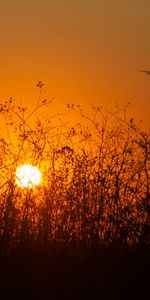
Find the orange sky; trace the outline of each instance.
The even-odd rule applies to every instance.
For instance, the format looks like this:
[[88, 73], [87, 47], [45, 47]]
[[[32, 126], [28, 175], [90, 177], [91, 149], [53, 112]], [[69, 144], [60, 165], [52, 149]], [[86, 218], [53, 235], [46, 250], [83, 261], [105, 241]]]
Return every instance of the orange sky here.
[[47, 93], [50, 97], [54, 96], [58, 110], [65, 106], [66, 103], [78, 103], [85, 106], [91, 103], [108, 107], [112, 107], [117, 102], [124, 106], [128, 101], [132, 103], [130, 111], [138, 120], [143, 119], [144, 128], [150, 129], [149, 117], [150, 107], [150, 76], [138, 72], [139, 69], [150, 69], [150, 0], [21, 0], [2, 0], [0, 6], [0, 35], [1, 41], [0, 54], [0, 101], [4, 101], [11, 96], [18, 100], [22, 100], [27, 105], [36, 102], [37, 92], [35, 86], [37, 81], [41, 80], [46, 84]]

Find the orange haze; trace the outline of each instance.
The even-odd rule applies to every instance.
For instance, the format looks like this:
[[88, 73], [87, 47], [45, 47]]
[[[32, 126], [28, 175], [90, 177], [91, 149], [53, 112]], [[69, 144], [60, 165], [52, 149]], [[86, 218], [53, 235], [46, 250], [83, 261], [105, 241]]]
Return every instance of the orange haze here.
[[35, 104], [38, 93], [35, 87], [37, 81], [41, 80], [46, 83], [47, 95], [55, 97], [56, 105], [59, 112], [68, 102], [78, 104], [85, 106], [91, 103], [108, 107], [112, 107], [117, 102], [124, 106], [128, 101], [132, 103], [130, 113], [138, 119], [143, 119], [143, 125], [146, 129], [150, 129], [149, 121], [150, 103], [150, 76], [143, 73], [137, 72], [141, 69], [150, 69], [150, 20], [149, 16], [150, 8], [150, 1], [144, 0], [116, 0], [112, 1], [106, 0], [58, 0], [54, 1], [44, 0], [28, 0], [24, 1], [14, 0], [7, 0], [1, 2], [0, 17], [0, 25], [1, 47], [0, 64], [1, 68], [0, 77], [0, 101], [3, 102], [9, 97], [14, 97], [18, 101], [22, 100], [25, 105]]

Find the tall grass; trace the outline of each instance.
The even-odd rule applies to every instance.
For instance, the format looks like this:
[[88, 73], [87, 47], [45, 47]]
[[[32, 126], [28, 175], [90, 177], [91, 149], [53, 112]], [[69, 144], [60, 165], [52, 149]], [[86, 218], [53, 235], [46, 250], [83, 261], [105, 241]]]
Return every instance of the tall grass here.
[[[148, 133], [141, 130], [140, 125], [136, 125], [133, 118], [127, 119], [126, 114], [127, 107], [122, 114], [118, 109], [111, 112], [98, 107], [92, 107], [92, 118], [85, 115], [80, 106], [67, 105], [69, 119], [73, 118], [71, 114], [76, 114], [77, 120], [84, 120], [77, 122], [74, 126], [66, 124], [63, 120], [64, 116], [54, 116], [47, 118], [43, 116], [48, 106], [52, 105], [52, 101], [43, 98], [42, 84], [37, 84], [40, 91], [40, 97], [36, 107], [30, 112], [24, 107], [14, 105], [13, 98], [0, 105], [0, 116], [5, 124], [5, 131], [0, 140], [0, 179], [1, 183], [0, 192], [0, 252], [9, 253], [14, 249], [28, 247], [32, 249], [36, 248], [56, 254], [63, 249], [71, 255], [76, 252], [78, 253], [99, 245], [117, 245], [121, 247], [131, 246], [149, 249], [150, 239], [150, 137]], [[42, 181], [38, 187], [20, 189], [17, 185], [15, 179], [16, 168], [25, 162], [38, 166], [42, 173]]]

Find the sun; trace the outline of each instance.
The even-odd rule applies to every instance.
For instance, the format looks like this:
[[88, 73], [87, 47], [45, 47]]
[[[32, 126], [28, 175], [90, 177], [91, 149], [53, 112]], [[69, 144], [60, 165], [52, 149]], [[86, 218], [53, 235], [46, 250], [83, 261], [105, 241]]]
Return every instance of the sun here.
[[35, 166], [33, 166], [29, 164], [26, 164], [22, 166], [17, 168], [16, 173], [16, 183], [19, 187], [24, 188], [31, 188], [35, 186], [39, 185], [39, 184], [41, 180], [41, 173], [39, 169]]

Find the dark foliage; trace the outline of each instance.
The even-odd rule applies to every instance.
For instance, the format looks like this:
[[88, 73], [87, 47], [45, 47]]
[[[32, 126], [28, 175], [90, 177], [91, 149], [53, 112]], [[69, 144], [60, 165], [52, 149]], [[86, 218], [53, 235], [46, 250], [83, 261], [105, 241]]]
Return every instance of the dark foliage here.
[[[106, 299], [113, 296], [118, 299], [127, 298], [128, 294], [144, 296], [148, 288], [148, 283], [146, 273], [150, 266], [149, 256], [150, 242], [150, 136], [136, 125], [132, 117], [127, 121], [126, 114], [127, 106], [123, 111], [123, 117], [118, 109], [114, 112], [107, 111], [104, 113], [102, 109], [93, 107], [93, 118], [89, 118], [85, 115], [79, 106], [67, 105], [70, 114], [78, 114], [78, 119], [84, 119], [84, 126], [79, 122], [73, 126], [68, 127], [64, 119], [67, 115], [45, 118], [45, 111], [40, 112], [53, 102], [44, 98], [42, 93], [43, 85], [41, 81], [37, 86], [40, 90], [40, 95], [37, 106], [30, 113], [26, 108], [14, 105], [12, 98], [4, 104], [0, 104], [0, 111], [5, 130], [0, 141], [0, 255], [1, 265], [0, 280], [2, 288], [3, 299], [10, 299], [12, 293], [16, 299]], [[16, 184], [16, 167], [26, 163], [37, 166], [42, 171], [42, 181], [40, 185], [22, 189]]]

